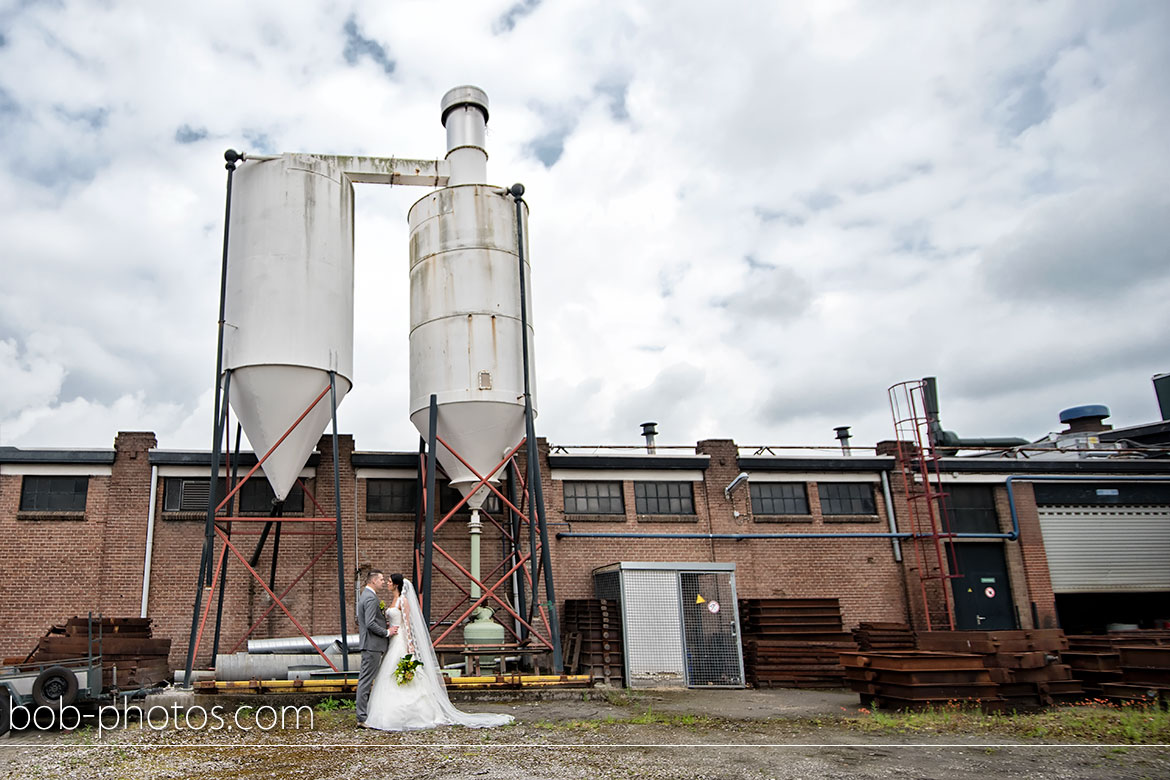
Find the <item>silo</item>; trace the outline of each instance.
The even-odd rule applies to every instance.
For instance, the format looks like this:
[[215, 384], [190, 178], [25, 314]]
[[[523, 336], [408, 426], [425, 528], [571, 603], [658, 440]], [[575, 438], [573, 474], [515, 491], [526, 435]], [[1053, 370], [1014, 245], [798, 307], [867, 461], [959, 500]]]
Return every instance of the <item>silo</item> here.
[[[516, 216], [516, 202], [501, 188], [485, 185], [486, 153], [483, 148], [487, 113], [487, 96], [475, 87], [460, 87], [449, 91], [442, 101], [443, 122], [447, 130], [451, 185], [418, 200], [409, 211], [410, 247], [410, 419], [425, 438], [428, 434], [430, 395], [437, 395], [439, 435], [482, 475], [493, 469], [525, 436], [525, 415]], [[454, 486], [466, 495], [479, 480], [442, 445], [435, 453]], [[468, 502], [473, 510], [481, 507], [489, 492], [482, 488]], [[533, 360], [529, 360], [529, 378], [535, 399]], [[531, 304], [527, 313], [529, 345], [532, 341]], [[524, 268], [526, 286], [530, 289], [528, 263]], [[522, 204], [525, 222], [528, 207]]]
[[[261, 455], [268, 451], [330, 384], [330, 372], [337, 372], [336, 393], [338, 403], [352, 386], [353, 330], [353, 185], [333, 158], [287, 153], [274, 159], [246, 161], [234, 174], [225, 300], [224, 369], [231, 372], [230, 403], [256, 452]], [[278, 500], [287, 495], [332, 415], [327, 394], [264, 463], [263, 468]]]

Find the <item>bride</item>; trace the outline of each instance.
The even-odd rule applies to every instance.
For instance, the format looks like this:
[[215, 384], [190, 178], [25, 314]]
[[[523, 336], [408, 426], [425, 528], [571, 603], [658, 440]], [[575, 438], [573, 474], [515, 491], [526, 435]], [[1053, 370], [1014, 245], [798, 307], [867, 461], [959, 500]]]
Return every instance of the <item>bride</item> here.
[[[389, 585], [391, 603], [386, 610], [388, 625], [399, 627], [399, 631], [393, 635], [372, 687], [365, 725], [375, 729], [395, 731], [430, 728], [443, 725], [460, 725], [472, 727], [494, 727], [513, 722], [513, 717], [505, 714], [469, 713], [456, 709], [449, 700], [426, 624], [413, 585], [400, 574], [392, 574]], [[423, 664], [416, 669], [413, 680], [399, 684], [395, 675], [399, 662], [409, 652]]]

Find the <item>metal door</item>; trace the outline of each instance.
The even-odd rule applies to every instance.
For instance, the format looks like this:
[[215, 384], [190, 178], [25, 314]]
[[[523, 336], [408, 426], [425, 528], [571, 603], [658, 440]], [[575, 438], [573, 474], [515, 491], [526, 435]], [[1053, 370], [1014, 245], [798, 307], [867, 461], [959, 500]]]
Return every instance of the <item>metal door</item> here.
[[1129, 506], [1077, 505], [1038, 506], [1040, 524], [1054, 592], [1059, 594], [1081, 592], [1170, 591], [1170, 505]]
[[685, 572], [679, 572], [680, 603], [684, 634], [687, 683], [689, 687], [721, 686], [743, 687], [744, 679], [733, 575], [729, 572]]
[[623, 630], [626, 652], [627, 683], [630, 687], [680, 685], [685, 683], [685, 673], [683, 641], [679, 618], [680, 613], [679, 592], [676, 572], [659, 570], [623, 570], [622, 575]]
[[957, 630], [1014, 630], [1017, 626], [1002, 544], [978, 543], [957, 543], [953, 546], [960, 576], [952, 581], [955, 605], [955, 621]]

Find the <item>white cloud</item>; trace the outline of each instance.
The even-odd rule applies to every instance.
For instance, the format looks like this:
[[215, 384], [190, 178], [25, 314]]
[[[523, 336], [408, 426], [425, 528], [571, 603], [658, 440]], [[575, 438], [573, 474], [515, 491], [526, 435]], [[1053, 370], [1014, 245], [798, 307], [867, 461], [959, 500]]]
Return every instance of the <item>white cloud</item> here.
[[[28, 446], [107, 446], [118, 429], [154, 428], [164, 447], [208, 446], [224, 190], [223, 148], [434, 157], [444, 152], [437, 100], [452, 85], [475, 82], [491, 96], [489, 175], [499, 183], [525, 182], [531, 215], [540, 433], [559, 443], [638, 442], [638, 422], [658, 418], [664, 444], [717, 435], [742, 441], [833, 444], [832, 426], [852, 424], [859, 445], [891, 436], [885, 388], [905, 379], [939, 375], [945, 425], [966, 435], [1043, 435], [1065, 405], [1106, 402], [1120, 426], [1153, 417], [1149, 375], [1167, 369], [1165, 297], [1170, 290], [1164, 188], [1170, 103], [1164, 87], [1170, 14], [1162, 3], [1010, 5], [816, 4], [702, 3], [347, 2], [292, 5], [270, 1], [238, 5], [32, 4], [0, 13], [0, 235], [5, 235], [0, 292], [0, 443]], [[417, 435], [407, 419], [406, 210], [422, 189], [358, 187], [355, 387], [339, 415], [363, 449], [413, 449]]]

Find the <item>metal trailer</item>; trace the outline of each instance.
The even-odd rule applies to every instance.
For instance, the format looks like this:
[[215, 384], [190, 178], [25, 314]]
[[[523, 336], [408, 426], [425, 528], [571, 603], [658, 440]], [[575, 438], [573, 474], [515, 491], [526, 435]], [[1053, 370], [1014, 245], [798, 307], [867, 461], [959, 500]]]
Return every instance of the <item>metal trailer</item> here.
[[94, 619], [91, 612], [87, 622], [87, 652], [84, 657], [40, 662], [24, 663], [0, 667], [0, 737], [12, 728], [12, 716], [22, 709], [28, 712], [27, 724], [47, 723], [50, 716], [45, 707], [52, 712], [52, 722], [56, 721], [65, 707], [81, 703], [95, 702], [103, 697], [103, 670], [101, 658], [101, 621], [98, 617], [98, 635], [94, 637]]

